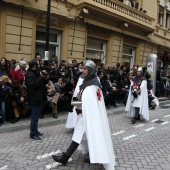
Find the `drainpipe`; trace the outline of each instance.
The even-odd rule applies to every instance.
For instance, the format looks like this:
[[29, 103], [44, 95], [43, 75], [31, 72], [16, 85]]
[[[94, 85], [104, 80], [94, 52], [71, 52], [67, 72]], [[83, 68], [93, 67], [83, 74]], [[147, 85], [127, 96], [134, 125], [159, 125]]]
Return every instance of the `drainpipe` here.
[[20, 34], [19, 47], [19, 51], [21, 51], [21, 39], [22, 29], [23, 17], [23, 10], [24, 12], [23, 8], [24, 8], [22, 5], [22, 12], [21, 19], [21, 23]]

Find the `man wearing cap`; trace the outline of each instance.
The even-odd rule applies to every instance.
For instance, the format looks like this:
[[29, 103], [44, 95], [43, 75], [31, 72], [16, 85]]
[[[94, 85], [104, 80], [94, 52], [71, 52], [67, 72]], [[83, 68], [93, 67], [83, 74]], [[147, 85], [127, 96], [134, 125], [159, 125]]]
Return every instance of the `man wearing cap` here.
[[[107, 170], [114, 170], [115, 163], [115, 159], [110, 131], [109, 125], [108, 122], [106, 110], [101, 89], [101, 85], [97, 78], [96, 73], [96, 66], [94, 62], [90, 60], [86, 60], [84, 63], [82, 74], [84, 76], [84, 80], [82, 85], [80, 85], [79, 97], [81, 97], [82, 105], [82, 110], [79, 109], [77, 113], [82, 115], [82, 120], [83, 126], [78, 124], [77, 123], [75, 128], [79, 128], [77, 126], [80, 126], [84, 128], [82, 132], [77, 138], [76, 134], [75, 136], [76, 130], [73, 135], [72, 142], [66, 152], [62, 153], [62, 155], [53, 155], [52, 158], [57, 162], [61, 163], [65, 166], [67, 164], [68, 160], [77, 148], [81, 142], [82, 149], [83, 148], [88, 148], [90, 160], [90, 163], [98, 163], [103, 164], [104, 168]], [[87, 143], [83, 141], [85, 137], [87, 139]]]
[[126, 111], [128, 112], [127, 116], [132, 117], [131, 123], [133, 124], [137, 122], [135, 121], [142, 119], [149, 120], [149, 116], [148, 99], [147, 82], [147, 81], [143, 76], [143, 71], [141, 67], [138, 68], [138, 69], [135, 77], [133, 77], [130, 88], [127, 102], [125, 110]]

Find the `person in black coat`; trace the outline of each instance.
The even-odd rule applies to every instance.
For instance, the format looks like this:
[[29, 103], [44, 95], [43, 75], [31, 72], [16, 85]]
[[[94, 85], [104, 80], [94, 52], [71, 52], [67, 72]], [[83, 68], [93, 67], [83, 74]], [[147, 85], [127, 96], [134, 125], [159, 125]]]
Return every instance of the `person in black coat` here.
[[72, 111], [71, 102], [72, 97], [76, 86], [78, 80], [77, 77], [72, 77], [70, 81], [68, 81], [62, 89], [62, 92], [60, 96], [60, 101], [61, 99], [63, 103], [64, 102], [63, 104], [67, 104], [68, 108], [68, 111]]
[[43, 70], [44, 71], [39, 72], [39, 74], [37, 74], [38, 68], [38, 62], [34, 59], [29, 62], [29, 69], [25, 77], [25, 83], [27, 87], [27, 98], [32, 112], [30, 126], [30, 138], [36, 140], [40, 140], [42, 139], [38, 136], [42, 136], [43, 134], [39, 132], [38, 131], [38, 119], [41, 112], [42, 108], [44, 93], [44, 85], [46, 78], [46, 76], [47, 72]]

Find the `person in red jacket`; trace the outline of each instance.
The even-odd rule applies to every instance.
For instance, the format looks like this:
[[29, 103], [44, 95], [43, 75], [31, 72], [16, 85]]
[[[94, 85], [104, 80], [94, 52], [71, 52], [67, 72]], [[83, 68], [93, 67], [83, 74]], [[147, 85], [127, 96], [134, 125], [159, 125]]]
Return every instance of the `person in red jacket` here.
[[12, 79], [14, 80], [18, 80], [22, 86], [23, 84], [24, 86], [25, 79], [25, 75], [27, 72], [26, 68], [27, 64], [27, 62], [23, 60], [19, 62], [20, 69], [17, 70], [13, 72]]

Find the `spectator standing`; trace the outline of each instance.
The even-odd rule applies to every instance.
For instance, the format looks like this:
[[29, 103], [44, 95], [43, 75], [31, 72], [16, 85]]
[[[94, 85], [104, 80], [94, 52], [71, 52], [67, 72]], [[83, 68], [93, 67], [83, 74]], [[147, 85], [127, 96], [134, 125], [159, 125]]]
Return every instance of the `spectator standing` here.
[[38, 64], [37, 60], [34, 59], [29, 62], [29, 69], [25, 77], [25, 83], [27, 87], [27, 93], [28, 101], [30, 105], [32, 114], [31, 116], [30, 127], [30, 138], [36, 140], [41, 140], [40, 136], [44, 135], [38, 131], [38, 122], [39, 116], [41, 112], [42, 108], [44, 93], [43, 95], [44, 89], [44, 85], [45, 77], [43, 73], [46, 71], [44, 71], [40, 72], [40, 75], [37, 75], [38, 65]]
[[73, 63], [72, 69], [73, 73], [73, 77], [77, 77], [77, 73], [79, 70], [77, 60], [72, 60], [72, 65]]
[[0, 76], [5, 75], [9, 77], [11, 77], [10, 72], [7, 61], [7, 59], [3, 57], [2, 59], [1, 57], [0, 68]]
[[41, 55], [38, 53], [36, 53], [35, 58], [40, 64], [41, 59]]
[[55, 54], [55, 52], [52, 52], [52, 56], [50, 58], [50, 63], [54, 61], [56, 63], [58, 63], [58, 58]]

